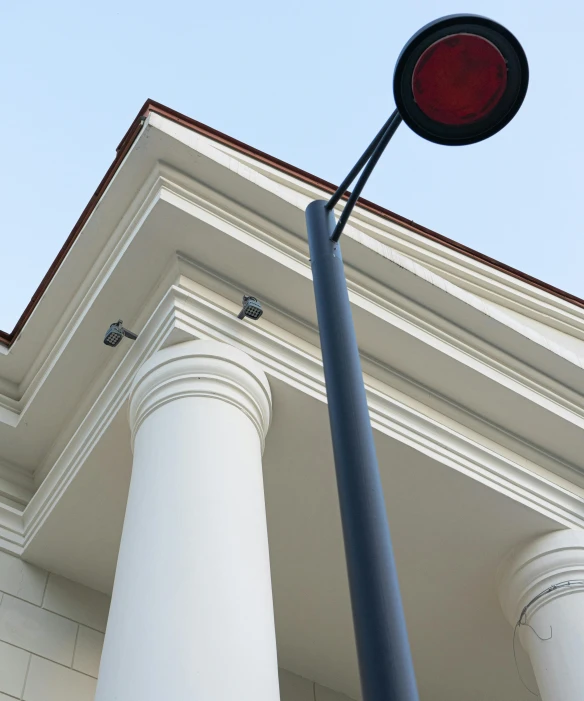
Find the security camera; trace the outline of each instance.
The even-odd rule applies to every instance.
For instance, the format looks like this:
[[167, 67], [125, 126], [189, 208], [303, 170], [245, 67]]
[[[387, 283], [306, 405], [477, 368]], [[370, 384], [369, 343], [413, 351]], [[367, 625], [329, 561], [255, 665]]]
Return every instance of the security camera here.
[[245, 317], [255, 320], [259, 319], [263, 313], [263, 311], [260, 302], [253, 296], [244, 295], [242, 302], [242, 309], [238, 316], [239, 320]]
[[137, 335], [123, 327], [123, 321], [119, 320], [118, 322], [111, 324], [104, 338], [104, 344], [111, 347], [116, 347], [120, 342], [124, 336], [131, 340], [137, 340]]

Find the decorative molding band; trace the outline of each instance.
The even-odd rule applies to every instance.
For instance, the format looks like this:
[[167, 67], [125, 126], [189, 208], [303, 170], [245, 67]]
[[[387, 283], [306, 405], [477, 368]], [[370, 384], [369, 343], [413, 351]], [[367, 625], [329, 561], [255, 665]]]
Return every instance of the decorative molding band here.
[[[548, 534], [512, 551], [505, 559], [500, 567], [498, 579], [499, 598], [505, 615], [510, 623], [515, 627], [525, 607], [529, 606], [528, 617], [532, 616], [541, 608], [559, 597], [568, 596], [584, 592], [584, 530], [563, 530]], [[569, 581], [571, 586], [557, 586]]]
[[130, 350], [119, 364], [113, 364], [104, 371], [108, 378], [98, 396], [88, 407], [83, 407], [72, 420], [73, 430], [66, 430], [65, 435], [72, 434], [64, 446], [57, 443], [42, 468], [43, 480], [24, 512], [24, 547], [30, 541], [83, 465], [85, 459], [91, 452], [117, 413], [129, 397], [131, 384], [138, 369], [147, 359], [161, 347], [174, 328], [174, 309], [171, 296], [167, 294], [157, 306]]
[[[581, 393], [553, 379], [543, 372], [470, 333], [420, 304], [392, 289], [382, 286], [366, 274], [351, 267], [351, 259], [346, 257], [349, 294], [353, 305], [400, 329], [484, 375], [489, 375], [496, 381], [563, 418], [584, 428], [584, 406]], [[222, 231], [239, 239], [306, 278], [311, 279], [306, 241], [293, 241], [272, 223], [266, 222], [220, 194], [164, 166], [161, 170], [161, 198]], [[532, 329], [518, 322], [494, 306], [455, 286], [368, 235], [353, 230], [351, 237], [390, 262], [459, 299], [479, 312], [486, 314], [511, 330], [555, 354], [558, 362], [566, 362], [581, 371], [584, 361], [571, 351], [551, 342]]]
[[[326, 398], [319, 349], [265, 322], [261, 325], [243, 325], [235, 319], [236, 304], [191, 282], [188, 289], [175, 286], [168, 291], [145, 324], [138, 340], [115, 369], [105, 368], [110, 377], [97, 399], [74, 419], [77, 428], [56, 459], [46, 465], [51, 470], [21, 516], [12, 517], [10, 531], [0, 530], [0, 548], [19, 554], [32, 539], [114, 417], [129, 397], [132, 383], [138, 370], [152, 354], [159, 350], [172, 333], [181, 333], [180, 338], [213, 339], [240, 349], [260, 363], [267, 374], [272, 375], [324, 402]], [[401, 402], [387, 385], [365, 376], [374, 428], [383, 432], [547, 515], [560, 525], [584, 527], [584, 500], [554, 483], [466, 437], [462, 426], [459, 432]], [[7, 508], [0, 505], [0, 527]]]
[[[0, 395], [0, 421], [3, 417], [1, 410], [6, 409], [6, 422], [15, 425], [21, 420], [34, 397], [68, 342], [155, 204], [162, 199], [257, 249], [310, 280], [310, 269], [306, 243], [220, 194], [163, 164], [159, 164], [149, 176], [94, 267], [95, 278], [88, 276], [87, 289], [78, 292], [70, 307], [75, 310], [64, 330], [51, 343], [51, 349], [42, 365], [34, 375], [29, 372], [23, 386], [26, 390], [18, 403]], [[430, 345], [484, 374], [496, 374], [497, 381], [569, 421], [584, 426], [584, 408], [581, 394], [549, 377], [544, 373], [476, 337], [395, 291], [383, 287], [383, 295], [374, 280], [348, 265], [348, 284], [353, 304], [419, 338]], [[367, 234], [354, 230], [351, 236], [368, 248], [441, 289], [447, 287], [451, 294], [525, 336], [533, 342], [554, 350], [560, 361], [568, 361], [580, 369], [584, 362], [570, 351], [550, 342], [535, 331], [519, 323], [488, 303], [458, 288]]]
[[32, 478], [19, 470], [3, 462], [0, 466], [0, 549], [13, 554], [20, 555], [22, 551], [24, 536], [23, 511], [32, 494]]
[[[374, 428], [468, 475], [549, 516], [562, 525], [584, 527], [584, 498], [562, 487], [521, 464], [488, 448], [471, 437], [466, 429], [443, 416], [437, 416], [421, 403], [411, 400], [406, 404], [407, 396], [365, 372], [364, 376], [372, 423]], [[247, 325], [243, 328], [236, 322], [232, 311], [227, 306], [220, 310], [202, 297], [202, 286], [191, 283], [188, 290], [175, 287], [175, 301], [178, 327], [196, 337], [213, 338], [240, 348], [260, 362], [268, 375], [273, 375], [325, 403], [326, 395], [319, 348], [281, 334], [278, 328], [266, 321], [262, 326]]]
[[[107, 366], [95, 386], [103, 387], [98, 396], [78, 411], [64, 435], [70, 435], [65, 444], [56, 443], [42, 471], [46, 477], [24, 511], [21, 541], [24, 548], [33, 538], [119, 410], [128, 399], [135, 376], [141, 366], [166, 343], [197, 339], [208, 339], [225, 343], [254, 358], [268, 375], [276, 377], [322, 402], [327, 401], [319, 348], [263, 318], [262, 324], [241, 324], [236, 317], [238, 304], [192, 279], [204, 274], [182, 258], [169, 271], [145, 309], [139, 324], [142, 328], [141, 334], [120, 363]], [[530, 470], [525, 460], [516, 460], [487, 447], [473, 437], [473, 433], [367, 373], [365, 379], [372, 420], [374, 428], [470, 476], [551, 518], [560, 526], [584, 528], [584, 498], [543, 476], [536, 465]], [[4, 541], [0, 531], [0, 548], [14, 550], [14, 542]], [[168, 287], [168, 281], [173, 277], [178, 283]], [[376, 367], [366, 361], [363, 366], [369, 369]]]
[[0, 498], [6, 499], [13, 503], [15, 507], [24, 506], [29, 502], [35, 492], [33, 478], [30, 472], [0, 460]]
[[[183, 260], [155, 291], [139, 319], [140, 337], [120, 362], [116, 357], [104, 368], [66, 428], [58, 436], [37, 473], [40, 486], [23, 513], [0, 502], [0, 548], [13, 549], [29, 543], [128, 397], [138, 368], [165, 343], [189, 338], [218, 340], [251, 355], [269, 375], [276, 377], [322, 401], [326, 401], [319, 348], [313, 343], [314, 329], [281, 314], [270, 317], [282, 320], [280, 327], [264, 319], [256, 326], [235, 321], [236, 304], [200, 284], [182, 284], [177, 269], [182, 265], [187, 276], [196, 269]], [[14, 386], [0, 386], [0, 420], [14, 427], [23, 416], [95, 302], [158, 201], [176, 206], [291, 270], [306, 281], [310, 281], [310, 268], [305, 240], [174, 169], [159, 163], [151, 172], [119, 223], [104, 233], [103, 249], [20, 386], [17, 399]], [[584, 527], [584, 498], [546, 476], [544, 470], [530, 469], [527, 461], [497, 452], [481, 442], [481, 437], [401, 393], [383, 379], [392, 373], [365, 361], [367, 390], [374, 427], [379, 430], [551, 517], [560, 525]], [[347, 266], [352, 305], [408, 333], [441, 352], [446, 353], [572, 423], [584, 425], [582, 396], [520, 360], [468, 333], [400, 293], [381, 286], [364, 272]], [[441, 289], [450, 284], [404, 255], [391, 254], [386, 233], [393, 225], [363, 212], [356, 214], [368, 233], [348, 229], [350, 237], [401, 267]], [[312, 193], [296, 191], [293, 183], [277, 184], [273, 178], [269, 190], [298, 208], [302, 208]], [[267, 177], [248, 172], [245, 177], [268, 190]], [[534, 289], [534, 304], [553, 304], [543, 292]], [[0, 496], [24, 504], [3, 491], [0, 483]], [[479, 271], [499, 280], [500, 272]], [[423, 245], [435, 253], [438, 245], [432, 242]], [[508, 285], [520, 288], [523, 283], [511, 280]], [[540, 342], [532, 330], [533, 342]], [[481, 267], [470, 261], [473, 270]], [[446, 251], [443, 256], [457, 257]]]
[[34, 493], [34, 485], [32, 476], [28, 471], [5, 462], [0, 462], [0, 549], [15, 555], [21, 555], [24, 541], [24, 533], [23, 512], [25, 507], [30, 501]]
[[[422, 236], [402, 224], [392, 221], [361, 207], [357, 206], [351, 219], [352, 223], [347, 232], [360, 231], [395, 250], [470, 292], [493, 300], [532, 318], [554, 326], [558, 329], [584, 340], [584, 309], [529, 283], [446, 246], [441, 241]], [[246, 165], [267, 179], [309, 199], [328, 199], [328, 194], [270, 166], [238, 152], [226, 145], [214, 143], [211, 147]], [[343, 203], [336, 206], [337, 215], [342, 211]]]
[[[141, 363], [161, 346], [173, 329], [178, 328], [194, 338], [214, 338], [239, 347], [257, 359], [266, 370], [324, 402], [325, 398], [319, 350], [299, 337], [265, 322], [256, 326], [236, 324], [233, 317], [234, 305], [199, 286], [197, 293], [176, 286], [167, 295], [119, 366], [109, 365], [104, 372], [108, 384], [93, 406], [84, 406], [75, 416], [75, 433], [64, 447], [57, 438], [58, 455], [52, 450], [39, 474], [46, 478], [26, 509], [24, 517], [26, 540], [30, 540], [83, 461], [128, 395], [131, 378]], [[584, 501], [577, 495], [523, 467], [519, 463], [491, 452], [465, 436], [463, 427], [457, 434], [427, 417], [419, 419], [423, 427], [414, 431], [411, 427], [413, 412], [391, 397], [391, 389], [369, 377], [369, 395], [374, 403], [378, 401], [373, 388], [388, 397], [373, 417], [376, 427], [431, 454], [463, 471], [551, 516], [560, 524], [584, 526]], [[305, 277], [309, 278], [309, 266], [304, 253], [290, 245], [294, 237], [288, 234], [289, 243], [275, 240], [274, 225], [262, 229], [237, 218], [233, 213], [219, 210], [216, 192], [212, 202], [187, 190], [161, 173], [183, 183], [186, 178], [162, 167], [152, 174], [130, 221], [124, 221], [101, 266], [99, 277], [90, 282], [79, 304], [74, 321], [52, 349], [51, 360], [42, 366], [48, 372], [77, 326], [89, 308], [147, 215], [163, 192], [181, 200], [184, 206], [195, 198], [199, 212], [205, 207], [206, 215], [218, 228], [233, 230], [256, 242], [262, 237], [263, 245]], [[448, 345], [455, 344], [466, 357], [478, 353], [448, 328], [439, 331], [437, 318], [413, 318], [422, 311], [398, 304], [396, 298], [386, 310], [380, 305], [389, 303], [365, 288], [361, 283], [351, 282], [353, 303], [367, 308], [382, 318], [390, 317], [435, 345], [441, 333], [446, 333]], [[490, 357], [496, 372], [509, 373], [506, 382], [522, 383], [516, 372]], [[571, 411], [575, 408], [573, 402], [555, 395], [551, 400]], [[490, 360], [481, 349], [476, 360], [482, 364]], [[411, 415], [398, 420], [396, 407]], [[208, 194], [203, 187], [189, 181], [189, 185]], [[533, 377], [533, 370], [523, 366], [522, 371]], [[418, 436], [438, 436], [426, 442]], [[460, 445], [451, 450], [455, 435]], [[543, 390], [532, 384], [529, 389], [535, 392]], [[306, 337], [314, 334], [314, 329], [307, 329]]]
[[584, 340], [584, 309], [544, 290], [450, 249], [439, 242], [425, 239], [398, 225], [383, 221], [368, 212], [363, 212], [356, 208], [356, 214], [352, 221], [351, 228], [366, 235], [387, 246], [446, 280], [453, 283], [460, 289], [476, 295], [484, 300], [491, 301], [513, 310], [525, 316], [553, 327], [576, 338]]
[[68, 307], [67, 313], [62, 316], [67, 322], [61, 327], [57, 327], [45, 345], [49, 350], [39, 356], [37, 363], [31, 367], [21, 385], [22, 396], [18, 403], [21, 421], [42, 385], [92, 306], [132, 241], [158, 201], [160, 190], [158, 169], [155, 169], [146, 180], [140, 191], [133, 201], [131, 206], [118, 225], [98, 258], [95, 262], [84, 286], [76, 292]]
[[264, 371], [250, 356], [232, 346], [212, 340], [196, 340], [181, 343], [160, 350], [150, 357], [137, 372], [131, 391], [129, 416], [132, 435], [132, 449], [137, 432], [144, 421], [150, 414], [169, 402], [187, 397], [205, 397], [227, 402], [241, 410], [251, 421], [257, 430], [263, 451], [267, 432], [270, 424], [272, 403], [270, 387]]
[[10, 513], [5, 505], [1, 505], [2, 507], [0, 515], [0, 550], [20, 557], [23, 553], [24, 549], [24, 542], [22, 520], [22, 513]]

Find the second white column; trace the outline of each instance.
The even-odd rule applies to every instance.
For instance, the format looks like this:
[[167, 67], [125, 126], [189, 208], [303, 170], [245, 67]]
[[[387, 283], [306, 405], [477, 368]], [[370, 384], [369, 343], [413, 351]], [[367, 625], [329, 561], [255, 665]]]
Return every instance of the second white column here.
[[584, 530], [562, 530], [543, 536], [510, 553], [500, 571], [499, 593], [503, 610], [530, 658], [542, 701], [583, 701], [584, 692]]
[[275, 637], [261, 459], [263, 444], [270, 420], [271, 400], [268, 382], [261, 368], [247, 355], [227, 345], [211, 341], [191, 341], [159, 351], [139, 370], [132, 392], [130, 414], [134, 454], [133, 471], [111, 606], [95, 701], [194, 701], [275, 701], [279, 698]]

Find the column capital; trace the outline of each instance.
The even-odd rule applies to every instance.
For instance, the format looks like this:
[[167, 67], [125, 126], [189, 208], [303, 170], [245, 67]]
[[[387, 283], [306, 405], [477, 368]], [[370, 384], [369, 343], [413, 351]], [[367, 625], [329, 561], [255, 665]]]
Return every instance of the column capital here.
[[[499, 598], [505, 615], [511, 625], [515, 626], [525, 606], [529, 605], [528, 616], [532, 617], [537, 611], [559, 597], [569, 596], [584, 591], [584, 530], [561, 530], [543, 536], [511, 551], [501, 564], [498, 575]], [[569, 586], [563, 586], [548, 592], [533, 602], [534, 599], [551, 587], [569, 581], [574, 583]]]
[[270, 424], [272, 403], [270, 387], [266, 376], [260, 365], [244, 352], [227, 344], [211, 340], [193, 340], [174, 345], [156, 352], [141, 366], [134, 379], [130, 395], [129, 418], [132, 436], [132, 448], [138, 428], [151, 413], [168, 402], [187, 397], [207, 397], [226, 402], [235, 406], [248, 416], [258, 431], [263, 451], [266, 435]]

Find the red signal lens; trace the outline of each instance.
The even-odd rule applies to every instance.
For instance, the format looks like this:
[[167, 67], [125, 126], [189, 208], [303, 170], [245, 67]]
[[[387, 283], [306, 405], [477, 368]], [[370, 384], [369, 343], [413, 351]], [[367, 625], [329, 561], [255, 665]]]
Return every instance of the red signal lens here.
[[487, 116], [496, 106], [504, 94], [507, 84], [507, 66], [503, 56], [496, 46], [486, 39], [473, 34], [460, 33], [438, 40], [425, 50], [419, 59], [414, 69], [412, 79], [412, 89], [415, 102], [424, 114], [432, 120], [448, 125], [459, 125], [472, 124]]

